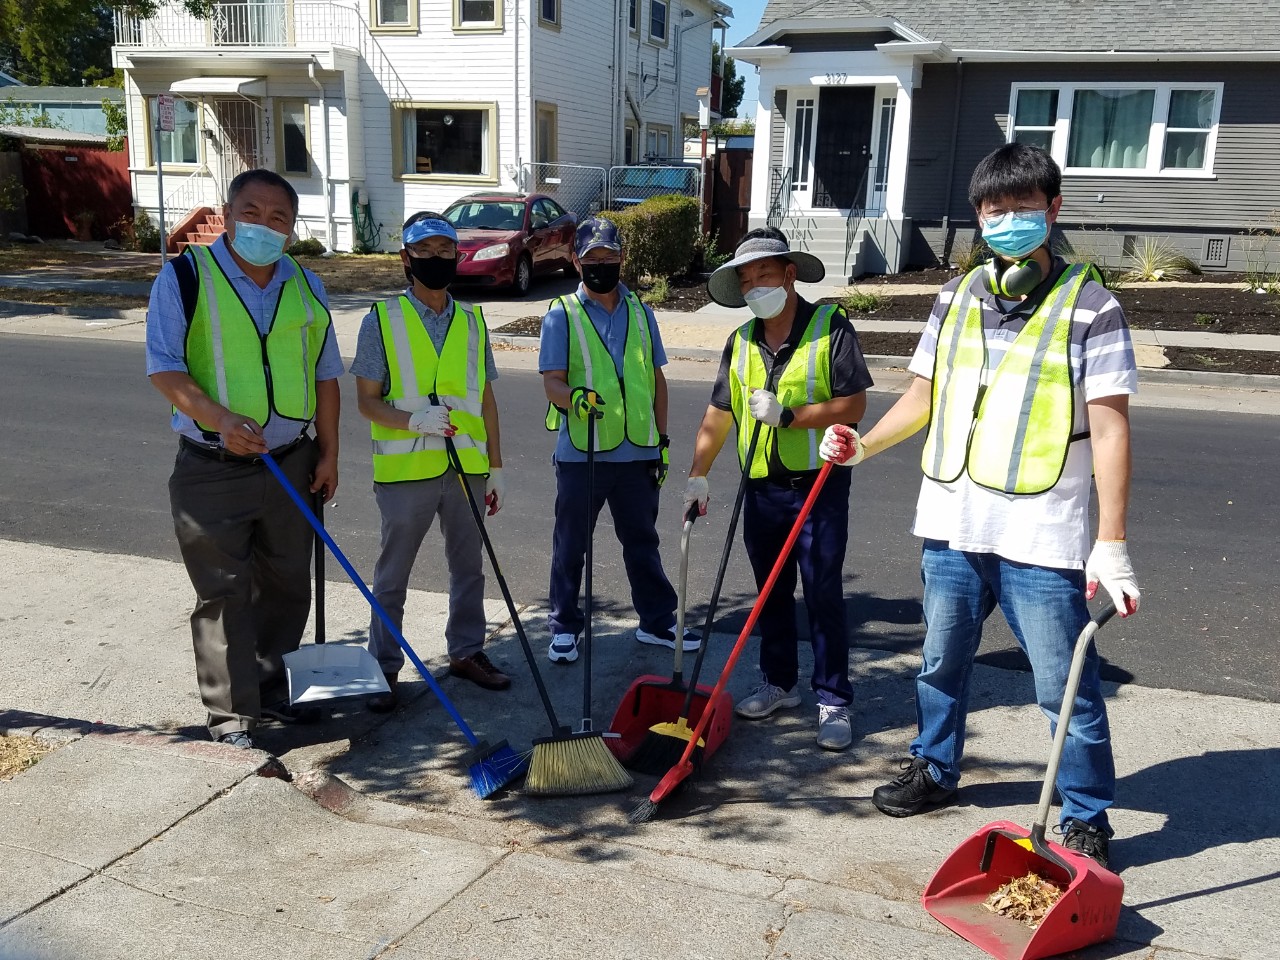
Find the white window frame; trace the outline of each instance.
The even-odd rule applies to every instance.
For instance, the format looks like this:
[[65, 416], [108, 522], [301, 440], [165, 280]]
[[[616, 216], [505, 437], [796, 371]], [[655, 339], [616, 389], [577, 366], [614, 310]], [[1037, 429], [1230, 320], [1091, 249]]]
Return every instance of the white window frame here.
[[[277, 135], [276, 146], [276, 154], [277, 170], [282, 176], [294, 178], [310, 178], [313, 174], [315, 162], [312, 150], [310, 127], [310, 116], [311, 106], [308, 99], [299, 97], [276, 98], [274, 102]], [[287, 106], [301, 104], [302, 108], [302, 128], [307, 166], [306, 171], [290, 171], [286, 169], [285, 114]]]
[[[674, 133], [671, 126], [658, 124], [646, 124], [646, 151], [644, 156], [645, 160], [651, 157], [663, 159], [669, 159], [672, 155], [671, 153]], [[659, 150], [661, 138], [665, 136], [667, 143], [667, 147], [665, 153]]]
[[[1058, 112], [1053, 127], [1023, 127], [1018, 129], [1052, 130], [1051, 154], [1062, 170], [1064, 177], [1191, 179], [1217, 179], [1214, 168], [1224, 84], [1220, 82], [1193, 82], [1092, 81], [1079, 83], [1023, 82], [1011, 84], [1006, 137], [1008, 142], [1014, 142], [1017, 99], [1020, 91], [1056, 90], [1058, 94]], [[1075, 95], [1078, 90], [1154, 90], [1153, 114], [1147, 149], [1147, 166], [1143, 168], [1114, 168], [1070, 167], [1066, 165]], [[1205, 161], [1203, 169], [1163, 168], [1170, 95], [1173, 90], [1212, 90], [1215, 96], [1211, 122], [1205, 146]]]
[[418, 0], [409, 0], [407, 7], [408, 18], [406, 22], [383, 22], [381, 16], [381, 7], [380, 0], [370, 0], [370, 8], [369, 29], [372, 34], [415, 34], [419, 33], [418, 20]]
[[[498, 184], [498, 106], [496, 102], [401, 101], [392, 101], [393, 178], [398, 181], [490, 185]], [[487, 114], [485, 129], [484, 159], [481, 174], [462, 174], [450, 172], [407, 172], [406, 135], [405, 122], [416, 122], [416, 110], [452, 110], [480, 111]]]
[[494, 0], [494, 12], [492, 20], [482, 21], [465, 20], [463, 14], [463, 0], [453, 0], [454, 17], [453, 28], [454, 32], [486, 32], [499, 33], [503, 31], [504, 25], [504, 0]]

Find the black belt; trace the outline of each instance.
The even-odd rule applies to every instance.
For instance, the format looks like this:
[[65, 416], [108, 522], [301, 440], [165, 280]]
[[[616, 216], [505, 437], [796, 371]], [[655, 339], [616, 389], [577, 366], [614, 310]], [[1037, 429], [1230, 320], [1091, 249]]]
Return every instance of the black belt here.
[[[185, 436], [180, 436], [180, 446], [201, 458], [221, 462], [244, 463], [261, 463], [261, 457], [257, 455], [238, 455], [231, 453], [220, 447], [207, 446], [196, 442]], [[304, 433], [294, 440], [270, 451], [271, 456], [278, 461], [300, 447], [305, 439], [309, 439]]]
[[766, 483], [772, 485], [794, 490], [806, 490], [812, 487], [818, 475], [818, 471], [800, 473], [772, 475], [754, 480], [755, 483]]

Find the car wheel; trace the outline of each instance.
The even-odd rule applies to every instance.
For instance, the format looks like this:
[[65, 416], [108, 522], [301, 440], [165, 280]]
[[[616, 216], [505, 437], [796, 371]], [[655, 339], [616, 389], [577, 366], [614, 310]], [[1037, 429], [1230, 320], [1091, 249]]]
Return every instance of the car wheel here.
[[526, 256], [522, 256], [518, 261], [514, 273], [512, 285], [512, 293], [518, 296], [523, 296], [528, 293], [532, 282], [532, 265], [530, 259]]

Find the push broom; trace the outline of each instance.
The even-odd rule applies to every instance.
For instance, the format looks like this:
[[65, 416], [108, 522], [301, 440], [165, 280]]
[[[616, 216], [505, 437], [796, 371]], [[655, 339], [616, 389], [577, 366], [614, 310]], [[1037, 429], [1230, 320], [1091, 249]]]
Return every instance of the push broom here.
[[[834, 465], [829, 461], [823, 464], [765, 583], [762, 588], [730, 653], [711, 695], [713, 701], [722, 693], [770, 594], [786, 563], [805, 522]], [[678, 788], [695, 769], [691, 758], [710, 720], [710, 713], [705, 711], [693, 731], [678, 761], [659, 782], [650, 795], [630, 812], [628, 818], [633, 824], [651, 821], [657, 814], [660, 804]]]
[[[597, 751], [584, 745], [584, 739], [559, 722], [514, 601], [500, 567], [479, 506], [464, 476], [453, 439], [446, 437], [445, 441], [450, 461], [464, 491], [533, 678], [551, 727], [550, 736], [534, 740], [525, 786], [525, 793], [547, 796], [587, 794], [625, 788], [611, 785], [616, 776], [610, 764], [602, 763]], [[613, 755], [603, 748], [611, 761]]]
[[525, 773], [526, 760], [512, 749], [505, 740], [493, 745], [479, 739], [466, 722], [360, 576], [270, 454], [264, 453], [261, 458], [364, 596], [373, 610], [413, 664], [472, 747], [465, 760], [472, 788], [481, 799], [486, 799]]

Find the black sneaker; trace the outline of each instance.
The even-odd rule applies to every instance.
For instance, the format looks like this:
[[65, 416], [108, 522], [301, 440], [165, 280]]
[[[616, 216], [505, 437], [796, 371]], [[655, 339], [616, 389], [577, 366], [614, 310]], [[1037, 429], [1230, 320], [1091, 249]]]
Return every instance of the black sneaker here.
[[272, 720], [284, 724], [310, 724], [318, 722], [323, 718], [324, 712], [320, 707], [309, 705], [291, 706], [288, 699], [260, 707], [261, 718]]
[[247, 731], [237, 730], [222, 735], [218, 737], [216, 742], [239, 749], [248, 750], [256, 749], [250, 735]]
[[1092, 859], [1104, 868], [1108, 868], [1109, 860], [1109, 835], [1103, 829], [1073, 818], [1062, 825], [1065, 834], [1062, 843], [1063, 847]]
[[928, 761], [921, 757], [905, 759], [900, 766], [904, 772], [889, 783], [874, 789], [872, 797], [873, 803], [882, 812], [893, 817], [906, 817], [949, 803], [955, 799], [958, 791], [945, 789], [936, 782], [928, 771]]

